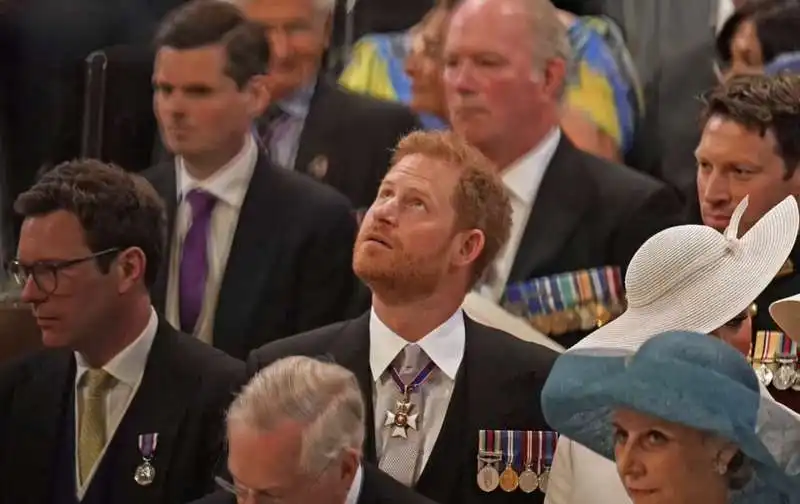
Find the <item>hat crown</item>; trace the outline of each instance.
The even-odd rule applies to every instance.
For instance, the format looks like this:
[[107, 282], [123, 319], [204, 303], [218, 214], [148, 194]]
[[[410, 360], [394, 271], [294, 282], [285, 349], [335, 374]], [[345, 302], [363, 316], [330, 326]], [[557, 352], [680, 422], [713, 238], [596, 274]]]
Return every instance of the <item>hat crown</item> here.
[[632, 356], [628, 366], [633, 375], [636, 375], [636, 369], [641, 367], [649, 369], [654, 363], [667, 364], [681, 364], [699, 369], [722, 376], [740, 384], [756, 393], [759, 392], [758, 381], [750, 366], [732, 346], [714, 338], [692, 332], [680, 331], [663, 332], [659, 337], [650, 339], [642, 345], [638, 352]]
[[645, 242], [631, 260], [625, 280], [628, 306], [632, 308], [645, 306], [685, 286], [702, 278], [702, 274], [717, 265], [724, 256], [737, 253], [734, 242], [710, 227], [698, 225], [685, 225], [666, 229], [658, 233]]

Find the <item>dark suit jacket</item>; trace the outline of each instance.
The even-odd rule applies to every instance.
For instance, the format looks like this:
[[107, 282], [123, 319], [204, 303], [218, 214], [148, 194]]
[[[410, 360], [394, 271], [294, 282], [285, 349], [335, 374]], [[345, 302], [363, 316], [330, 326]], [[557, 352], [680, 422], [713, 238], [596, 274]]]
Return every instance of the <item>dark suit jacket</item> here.
[[[624, 271], [638, 248], [653, 235], [665, 228], [684, 223], [685, 211], [681, 200], [673, 189], [650, 177], [618, 164], [597, 157], [579, 150], [563, 136], [542, 181], [507, 282], [513, 283], [556, 274], [604, 266], [618, 266]], [[557, 337], [559, 343], [570, 347], [586, 333], [572, 333]]]
[[[363, 477], [361, 489], [356, 504], [436, 504], [432, 501], [398, 482], [371, 464], [363, 464]], [[193, 504], [236, 504], [235, 496], [218, 490], [217, 493], [207, 496], [192, 503]]]
[[[140, 386], [109, 445], [108, 453], [114, 452], [119, 465], [127, 469], [113, 474], [114, 500], [107, 504], [173, 504], [196, 499], [214, 489], [212, 475], [222, 448], [224, 413], [244, 380], [244, 364], [187, 335], [178, 333], [166, 323], [160, 323], [148, 359]], [[50, 504], [51, 483], [62, 468], [55, 465], [61, 424], [72, 406], [76, 365], [73, 353], [66, 349], [47, 349], [0, 368], [0, 502], [23, 504]], [[142, 461], [138, 446], [138, 435], [155, 432], [159, 435], [153, 464], [157, 471], [155, 481], [149, 486], [139, 486], [133, 479], [134, 470]]]
[[399, 104], [379, 100], [347, 91], [323, 78], [318, 81], [300, 139], [295, 164], [295, 171], [319, 178], [312, 166], [322, 158], [327, 165], [322, 181], [332, 186], [349, 198], [356, 209], [368, 207], [376, 197], [378, 187], [389, 167], [392, 150], [400, 139], [413, 130], [419, 128], [419, 124], [410, 110]]
[[[267, 342], [343, 319], [355, 285], [351, 263], [356, 224], [346, 199], [329, 188], [294, 172], [272, 166], [263, 153], [259, 157], [242, 206], [219, 295], [213, 328], [215, 346], [238, 358], [244, 358], [249, 351]], [[150, 169], [144, 174], [167, 202], [170, 237], [173, 233], [177, 202], [176, 180], [173, 162]], [[154, 306], [163, 313], [165, 305], [170, 253], [167, 253], [152, 291]]]
[[[476, 484], [479, 429], [549, 430], [540, 409], [539, 394], [557, 354], [550, 350], [477, 323], [466, 317], [466, 342], [465, 351], [445, 419], [433, 450], [416, 485], [416, 491], [442, 504], [513, 503], [543, 503], [543, 494], [528, 495], [521, 492], [507, 494], [501, 490], [488, 494], [482, 492]], [[373, 382], [369, 364], [369, 311], [359, 318], [329, 326], [269, 344], [252, 352], [248, 360], [249, 375], [281, 358], [293, 355], [325, 356], [354, 372], [360, 384], [366, 406], [366, 436], [364, 448], [366, 460], [376, 462], [376, 450], [373, 396]]]
[[[800, 293], [800, 273], [797, 269], [800, 264], [800, 245], [796, 245], [790, 256], [795, 266], [795, 271], [790, 274], [776, 277], [758, 297], [755, 302], [757, 311], [752, 323], [753, 335], [753, 345], [755, 345], [755, 336], [758, 331], [781, 331], [769, 313], [769, 306], [776, 301]], [[769, 386], [769, 392], [774, 398], [794, 411], [800, 412], [800, 392], [792, 389], [782, 391], [778, 390], [773, 386]]]

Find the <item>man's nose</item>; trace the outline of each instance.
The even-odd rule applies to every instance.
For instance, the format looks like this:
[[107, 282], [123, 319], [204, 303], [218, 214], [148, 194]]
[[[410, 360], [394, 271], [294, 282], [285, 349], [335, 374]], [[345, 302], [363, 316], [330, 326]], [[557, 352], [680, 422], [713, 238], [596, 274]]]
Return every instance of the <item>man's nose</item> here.
[[42, 301], [46, 297], [45, 295], [38, 286], [32, 275], [29, 275], [22, 286], [22, 290], [20, 295], [23, 303], [30, 304]]
[[730, 188], [726, 177], [714, 171], [702, 176], [699, 196], [702, 202], [716, 204], [725, 203], [731, 199]]

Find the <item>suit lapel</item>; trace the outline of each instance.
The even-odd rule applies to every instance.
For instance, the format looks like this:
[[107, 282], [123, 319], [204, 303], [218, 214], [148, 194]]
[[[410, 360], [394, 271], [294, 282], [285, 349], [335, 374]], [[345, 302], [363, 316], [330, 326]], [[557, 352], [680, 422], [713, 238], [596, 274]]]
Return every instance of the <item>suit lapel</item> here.
[[248, 338], [254, 328], [250, 327], [257, 304], [262, 298], [262, 294], [280, 250], [279, 244], [285, 241], [283, 237], [285, 226], [291, 225], [291, 221], [283, 216], [284, 196], [271, 179], [276, 168], [270, 165], [264, 152], [259, 152], [258, 160], [242, 205], [219, 293], [214, 325], [214, 346], [234, 356], [242, 358], [246, 355]]
[[576, 155], [578, 150], [563, 135], [543, 178], [508, 279], [508, 283], [525, 280], [538, 275], [534, 272], [541, 269], [559, 253], [586, 212], [592, 199], [592, 190], [583, 182], [585, 178], [581, 158]]
[[46, 502], [51, 488], [50, 484], [55, 478], [55, 472], [65, 468], [54, 467], [58, 450], [60, 450], [59, 433], [66, 420], [67, 408], [72, 407], [70, 400], [73, 396], [71, 392], [74, 386], [75, 366], [74, 356], [70, 351], [58, 350], [44, 358], [37, 373], [25, 387], [18, 390], [16, 396], [18, 400], [9, 426], [8, 444], [3, 451], [14, 460], [6, 460], [3, 464], [13, 464], [15, 468], [14, 473], [31, 478], [25, 482], [16, 482], [15, 485], [23, 484], [27, 487], [18, 494], [16, 502], [21, 504]]
[[165, 202], [167, 217], [167, 229], [166, 244], [156, 280], [151, 290], [151, 295], [154, 305], [159, 312], [165, 313], [167, 286], [169, 275], [170, 259], [172, 251], [174, 228], [177, 205], [177, 184], [173, 162], [159, 167], [151, 179], [152, 184]]
[[[195, 380], [174, 370], [181, 357], [177, 342], [177, 333], [165, 322], [161, 322], [150, 352], [141, 383], [108, 448], [116, 460], [116, 473], [111, 476], [118, 495], [124, 495], [126, 503], [134, 504], [158, 501], [158, 496], [163, 495], [166, 476], [176, 449], [180, 449], [179, 430], [187, 408], [187, 400], [196, 390]], [[141, 486], [134, 482], [134, 472], [143, 460], [138, 447], [138, 435], [158, 433], [158, 442], [152, 464], [157, 472], [152, 485]]]
[[468, 439], [466, 440], [464, 419], [468, 418], [469, 408], [469, 399], [468, 392], [474, 385], [470, 378], [476, 374], [467, 370], [471, 368], [468, 361], [468, 347], [465, 347], [465, 355], [456, 377], [455, 384], [442, 426], [431, 453], [416, 485], [416, 490], [436, 502], [456, 502], [454, 493], [458, 490], [460, 472], [457, 468], [457, 464], [464, 458], [460, 455], [466, 450]]
[[[298, 143], [297, 153], [294, 168], [296, 172], [308, 173], [313, 160], [319, 156], [327, 156], [328, 152], [324, 152], [328, 117], [331, 117], [330, 102], [330, 92], [331, 84], [327, 82], [325, 78], [320, 78], [317, 83], [309, 108]], [[324, 173], [322, 177], [315, 175], [315, 178], [324, 180], [326, 177]]]
[[494, 362], [487, 363], [486, 356], [496, 355], [493, 346], [492, 333], [486, 335], [484, 327], [465, 316], [465, 330], [466, 334], [465, 353], [441, 430], [427, 463], [417, 483], [416, 490], [436, 502], [464, 502], [463, 495], [471, 493], [474, 485], [472, 478], [465, 481], [459, 480], [465, 475], [476, 474], [476, 461], [479, 430], [510, 428], [502, 423], [513, 416], [516, 408], [526, 406], [509, 404], [503, 392], [514, 386], [514, 380], [517, 376], [516, 372]]
[[355, 374], [360, 386], [366, 409], [365, 423], [366, 433], [364, 444], [364, 457], [368, 462], [376, 463], [375, 419], [373, 397], [373, 381], [370, 366], [370, 337], [369, 328], [370, 312], [368, 311], [361, 316], [346, 323], [337, 337], [335, 343], [331, 348], [331, 355], [336, 363], [345, 367]]

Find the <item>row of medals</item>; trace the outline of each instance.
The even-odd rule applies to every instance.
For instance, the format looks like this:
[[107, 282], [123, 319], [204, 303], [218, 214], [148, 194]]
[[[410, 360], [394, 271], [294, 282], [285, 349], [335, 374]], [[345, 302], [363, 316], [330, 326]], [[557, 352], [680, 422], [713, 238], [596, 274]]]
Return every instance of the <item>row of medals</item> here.
[[550, 469], [544, 469], [539, 475], [535, 472], [530, 464], [525, 466], [524, 470], [519, 475], [509, 463], [500, 474], [496, 466], [501, 461], [501, 456], [489, 453], [485, 453], [478, 456], [479, 461], [485, 465], [478, 471], [477, 480], [479, 488], [485, 492], [492, 492], [499, 487], [506, 492], [513, 492], [518, 489], [526, 493], [532, 493], [538, 489], [543, 493], [546, 493]]
[[754, 364], [755, 371], [758, 378], [764, 386], [773, 386], [778, 390], [784, 391], [791, 388], [796, 391], [800, 391], [800, 373], [797, 369], [797, 356], [777, 356], [775, 360], [762, 361], [755, 359]]
[[592, 330], [606, 324], [625, 309], [624, 304], [615, 302], [610, 309], [600, 303], [589, 303], [564, 311], [529, 316], [530, 323], [533, 327], [544, 334], [558, 335], [573, 331], [581, 331]]

